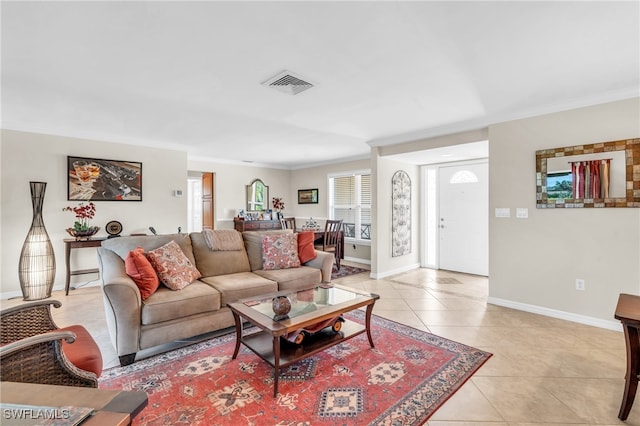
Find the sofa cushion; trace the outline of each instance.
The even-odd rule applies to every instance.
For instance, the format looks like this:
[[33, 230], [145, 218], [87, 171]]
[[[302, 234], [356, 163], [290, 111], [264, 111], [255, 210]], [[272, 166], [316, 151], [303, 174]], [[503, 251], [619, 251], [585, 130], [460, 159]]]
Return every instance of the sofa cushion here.
[[200, 279], [218, 290], [221, 294], [221, 305], [225, 306], [240, 299], [247, 298], [278, 291], [278, 287], [277, 283], [273, 281], [251, 272], [244, 272], [242, 273], [230, 274], [222, 276], [206, 277]]
[[175, 241], [171, 241], [166, 244], [154, 250], [149, 251], [146, 255], [158, 275], [159, 279], [168, 287], [173, 290], [181, 290], [200, 277], [201, 275], [197, 269], [189, 260]]
[[191, 316], [202, 313], [219, 310], [221, 306], [221, 295], [216, 289], [200, 281], [196, 281], [178, 292], [174, 291], [162, 286], [142, 304], [141, 320], [143, 325], [149, 325]]
[[231, 251], [244, 250], [244, 245], [241, 233], [235, 230], [216, 230], [206, 229], [202, 231], [206, 243], [210, 250], [215, 251]]
[[[212, 251], [207, 244], [203, 233], [199, 232], [190, 233], [194, 256], [196, 260], [196, 265], [198, 269], [204, 277], [223, 275], [250, 271], [250, 264], [245, 249], [228, 251]], [[215, 229], [213, 232], [218, 233]]]
[[321, 270], [313, 267], [302, 266], [298, 268], [274, 270], [260, 270], [253, 272], [256, 274], [273, 281], [278, 282], [278, 291], [291, 290], [302, 290], [314, 287], [322, 281], [322, 275]]
[[159, 286], [160, 282], [155, 270], [145, 255], [143, 250], [140, 246], [134, 250], [130, 251], [125, 260], [125, 268], [126, 272], [133, 280], [139, 288], [142, 300], [146, 300], [149, 296], [155, 292]]
[[294, 230], [288, 229], [286, 230], [278, 230], [256, 231], [246, 231], [242, 233], [247, 254], [250, 265], [250, 270], [254, 271], [263, 269], [262, 250], [262, 238], [264, 235], [268, 235], [288, 233], [293, 233]]
[[262, 244], [263, 252], [263, 270], [269, 270], [296, 268], [300, 267], [300, 260], [298, 256], [297, 234], [277, 234], [275, 235], [267, 235], [263, 236]]
[[311, 231], [305, 231], [297, 233], [298, 243], [298, 255], [301, 263], [305, 263], [316, 258], [317, 254], [314, 245], [315, 232]]
[[102, 241], [101, 246], [114, 251], [120, 258], [124, 260], [130, 251], [138, 247], [142, 247], [147, 252], [162, 246], [171, 241], [175, 241], [180, 247], [182, 251], [193, 264], [196, 264], [193, 254], [191, 239], [188, 234], [169, 234], [165, 235], [131, 236], [112, 238]]

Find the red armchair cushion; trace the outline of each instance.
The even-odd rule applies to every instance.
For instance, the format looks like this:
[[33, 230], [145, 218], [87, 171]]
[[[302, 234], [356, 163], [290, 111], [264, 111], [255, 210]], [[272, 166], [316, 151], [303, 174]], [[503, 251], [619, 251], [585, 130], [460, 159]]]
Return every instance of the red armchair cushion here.
[[72, 343], [67, 343], [64, 339], [62, 342], [62, 350], [71, 363], [82, 370], [95, 373], [98, 378], [101, 374], [103, 369], [103, 362], [100, 350], [95, 341], [87, 330], [82, 325], [72, 325], [55, 331], [70, 331], [76, 334], [76, 340]]

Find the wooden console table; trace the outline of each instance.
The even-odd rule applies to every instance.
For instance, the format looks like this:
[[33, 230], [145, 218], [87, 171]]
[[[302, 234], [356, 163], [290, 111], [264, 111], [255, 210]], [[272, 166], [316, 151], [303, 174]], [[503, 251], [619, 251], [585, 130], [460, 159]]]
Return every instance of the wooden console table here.
[[64, 239], [65, 247], [66, 278], [65, 287], [65, 295], [69, 295], [70, 283], [70, 279], [72, 275], [79, 275], [99, 272], [98, 268], [85, 269], [79, 270], [71, 270], [70, 265], [71, 249], [98, 247], [101, 246], [101, 242], [107, 238], [105, 237], [97, 237], [86, 240]]
[[234, 227], [237, 231], [241, 232], [248, 231], [269, 230], [276, 229], [282, 229], [282, 226], [279, 220], [234, 220]]
[[626, 420], [632, 407], [636, 393], [638, 385], [640, 370], [640, 296], [620, 293], [615, 313], [615, 318], [621, 321], [623, 326], [626, 344], [627, 361], [627, 365], [623, 398], [618, 417], [621, 420]]

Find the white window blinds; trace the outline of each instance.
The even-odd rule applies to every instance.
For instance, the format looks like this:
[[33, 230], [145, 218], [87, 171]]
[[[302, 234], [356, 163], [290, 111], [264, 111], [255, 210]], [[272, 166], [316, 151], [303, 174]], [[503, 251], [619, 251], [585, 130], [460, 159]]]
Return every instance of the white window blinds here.
[[360, 240], [370, 240], [371, 232], [371, 177], [369, 173], [354, 173], [348, 175], [331, 177], [329, 186], [331, 191], [330, 200], [330, 214], [332, 219], [337, 220], [342, 219], [345, 237]]

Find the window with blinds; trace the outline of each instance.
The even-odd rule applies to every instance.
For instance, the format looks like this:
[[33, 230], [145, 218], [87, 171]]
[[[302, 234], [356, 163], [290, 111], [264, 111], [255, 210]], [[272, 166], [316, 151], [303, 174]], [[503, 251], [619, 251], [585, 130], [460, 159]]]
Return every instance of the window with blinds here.
[[369, 172], [364, 173], [351, 173], [347, 175], [334, 176], [329, 178], [330, 198], [330, 218], [336, 220], [343, 219], [343, 231], [346, 238], [350, 238], [358, 240], [371, 240], [371, 203], [372, 199], [371, 194], [371, 176]]

